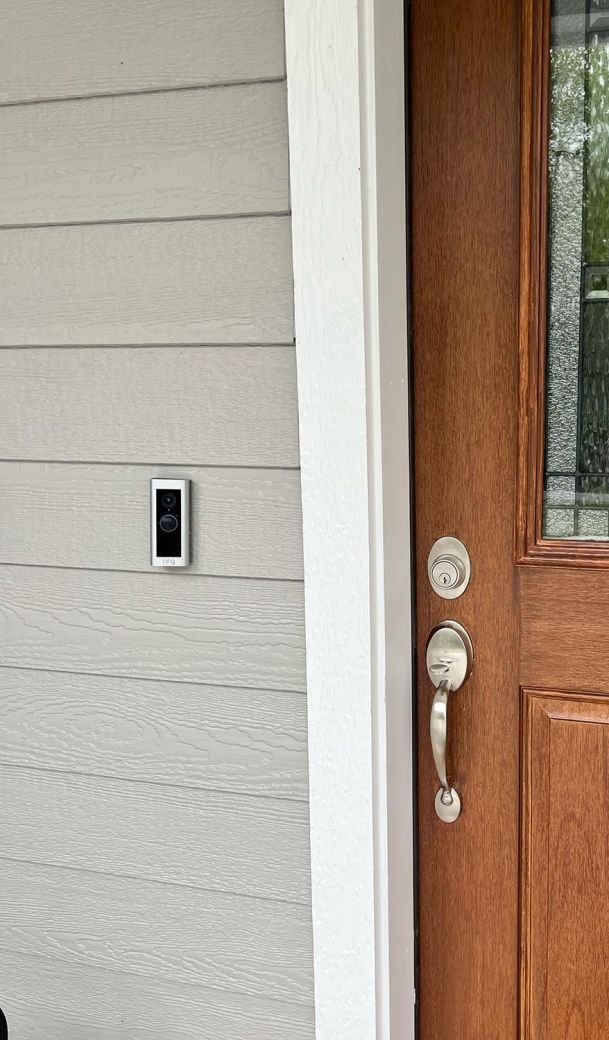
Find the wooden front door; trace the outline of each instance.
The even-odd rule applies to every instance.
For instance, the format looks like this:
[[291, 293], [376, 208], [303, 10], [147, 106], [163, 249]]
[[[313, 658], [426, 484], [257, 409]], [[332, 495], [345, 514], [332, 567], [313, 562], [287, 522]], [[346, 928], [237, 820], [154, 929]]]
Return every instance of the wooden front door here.
[[[412, 295], [417, 584], [419, 773], [419, 1008], [421, 1040], [598, 1040], [609, 1035], [609, 379], [609, 8], [605, 0], [458, 0], [446, 6], [411, 0]], [[476, 658], [471, 676], [448, 700], [449, 778], [463, 801], [461, 815], [452, 824], [440, 820], [433, 805], [439, 783], [430, 745], [429, 722], [434, 690], [425, 662], [426, 641], [434, 626], [446, 618], [463, 624], [472, 638]], [[447, 600], [432, 588], [427, 571], [428, 552], [440, 536], [454, 536], [466, 544], [471, 560], [471, 580], [463, 596]]]

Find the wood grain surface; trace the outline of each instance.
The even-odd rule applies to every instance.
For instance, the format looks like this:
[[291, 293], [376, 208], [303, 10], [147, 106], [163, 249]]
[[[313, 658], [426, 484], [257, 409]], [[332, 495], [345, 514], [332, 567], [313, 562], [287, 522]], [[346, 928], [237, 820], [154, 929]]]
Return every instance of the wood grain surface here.
[[609, 655], [607, 647], [607, 618], [609, 599], [609, 573], [604, 569], [573, 569], [547, 566], [523, 569], [520, 574], [521, 630], [521, 682], [527, 686], [572, 690], [605, 691], [609, 690]]
[[609, 1031], [607, 940], [609, 929], [607, 890], [609, 879], [607, 804], [609, 797], [609, 701], [606, 697], [594, 699], [540, 691], [525, 691], [523, 822], [524, 847], [523, 880], [523, 964], [522, 977], [523, 1011], [522, 1028], [527, 1040], [553, 1040], [558, 1037], [572, 1038], [601, 1037]]
[[290, 222], [288, 217], [246, 217], [234, 220], [169, 221], [157, 223], [105, 224], [4, 229], [0, 237], [0, 346], [85, 344], [293, 343], [293, 317]]
[[518, 411], [519, 431], [516, 536], [516, 554], [519, 562], [533, 561], [542, 532], [542, 513], [545, 430], [547, 299], [547, 254], [548, 216], [547, 180], [550, 36], [550, 0], [522, 0], [520, 206], [519, 392]]
[[[527, 1], [491, 7], [475, 0], [458, 3], [440, 29], [433, 11], [418, 0], [413, 5], [413, 319], [419, 671], [419, 757], [420, 1008], [421, 1040], [514, 1040], [583, 1040], [608, 1034], [606, 947], [609, 928], [607, 792], [609, 741], [607, 618], [609, 579], [601, 558], [607, 547], [540, 542], [544, 398], [546, 228], [545, 202], [550, 4]], [[463, 622], [473, 638], [476, 657], [472, 678], [454, 696], [449, 728], [455, 783], [463, 798], [463, 816], [450, 828], [436, 818], [432, 804], [437, 782], [429, 747], [428, 724], [432, 690], [426, 675], [424, 648], [430, 628], [444, 616]], [[470, 551], [473, 578], [463, 598], [448, 603], [433, 595], [426, 576], [427, 553], [436, 537], [447, 534], [461, 538]], [[520, 53], [522, 90], [521, 155], [518, 149], [518, 76]], [[518, 175], [522, 184], [519, 249]]]
[[[511, 1040], [516, 1036], [518, 1004], [518, 826], [519, 770], [518, 623], [513, 548], [517, 446], [518, 234], [519, 103], [518, 98], [519, 4], [461, 0], [439, 21], [437, 8], [421, 0], [412, 0], [411, 15], [412, 300], [415, 509], [417, 585], [419, 812], [420, 1040]], [[453, 699], [449, 738], [456, 786], [463, 796], [463, 814], [453, 827], [439, 821], [433, 807], [438, 784], [429, 741], [429, 720], [433, 689], [425, 668], [425, 645], [433, 625], [448, 617], [465, 624], [473, 640], [476, 658], [472, 676]], [[472, 561], [472, 581], [463, 598], [449, 603], [433, 593], [427, 577], [427, 556], [435, 539], [455, 535], [467, 545]]]

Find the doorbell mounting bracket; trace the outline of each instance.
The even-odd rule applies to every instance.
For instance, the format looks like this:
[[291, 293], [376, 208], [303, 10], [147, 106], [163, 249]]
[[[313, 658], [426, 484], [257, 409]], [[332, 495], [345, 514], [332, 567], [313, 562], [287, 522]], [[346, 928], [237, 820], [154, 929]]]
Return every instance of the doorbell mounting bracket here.
[[171, 568], [188, 566], [190, 562], [190, 480], [163, 478], [153, 478], [150, 483], [151, 563], [153, 567]]

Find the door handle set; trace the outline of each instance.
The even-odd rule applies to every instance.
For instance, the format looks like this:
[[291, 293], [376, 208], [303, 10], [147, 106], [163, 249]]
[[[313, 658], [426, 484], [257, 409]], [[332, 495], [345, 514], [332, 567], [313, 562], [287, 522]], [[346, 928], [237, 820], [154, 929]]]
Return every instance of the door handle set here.
[[[440, 785], [435, 798], [435, 812], [444, 823], [454, 823], [460, 816], [462, 805], [460, 794], [449, 779], [449, 708], [452, 698], [468, 679], [474, 663], [473, 644], [468, 632], [458, 621], [444, 619], [433, 628], [428, 639], [426, 651], [426, 662], [428, 675], [436, 690], [430, 714], [430, 735], [432, 751]], [[444, 598], [457, 598], [467, 587], [470, 574], [470, 561], [465, 547], [455, 539], [443, 538], [435, 543], [430, 553], [428, 564], [428, 572], [432, 588]], [[451, 582], [444, 579], [448, 573]]]

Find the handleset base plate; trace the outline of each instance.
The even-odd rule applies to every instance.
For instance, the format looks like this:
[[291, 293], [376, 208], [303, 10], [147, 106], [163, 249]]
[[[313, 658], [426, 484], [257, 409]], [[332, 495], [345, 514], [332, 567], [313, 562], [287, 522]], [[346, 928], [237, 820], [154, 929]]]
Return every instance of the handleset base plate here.
[[447, 619], [440, 622], [432, 629], [427, 644], [426, 661], [429, 677], [436, 689], [444, 679], [449, 682], [451, 691], [456, 692], [466, 682], [472, 670], [474, 659], [473, 645], [468, 632], [459, 622]]
[[[442, 822], [449, 823], [454, 823], [459, 818], [462, 807], [461, 799], [457, 790], [453, 787], [450, 788], [450, 792], [446, 792], [441, 786], [437, 792], [435, 799], [435, 810], [438, 817]], [[450, 795], [450, 801], [447, 800]]]
[[448, 824], [456, 822], [460, 815], [462, 807], [461, 797], [447, 777], [447, 756], [449, 704], [455, 694], [467, 680], [473, 667], [474, 653], [471, 639], [466, 629], [458, 622], [446, 619], [435, 626], [429, 637], [426, 652], [426, 661], [428, 674], [436, 690], [430, 714], [430, 735], [433, 755], [437, 773], [441, 785], [435, 797], [435, 812], [441, 821]]

